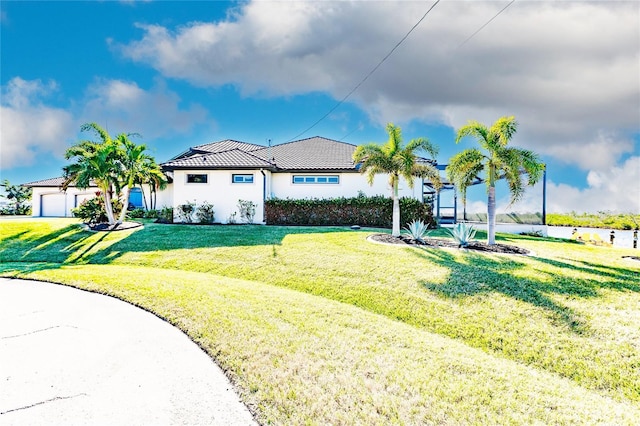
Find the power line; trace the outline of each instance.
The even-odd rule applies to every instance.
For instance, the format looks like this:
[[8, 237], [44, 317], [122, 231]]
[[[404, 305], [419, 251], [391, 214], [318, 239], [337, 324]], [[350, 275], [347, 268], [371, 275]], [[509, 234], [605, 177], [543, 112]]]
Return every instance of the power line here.
[[476, 31], [472, 34], [460, 44], [457, 48], [458, 49], [460, 48], [470, 40], [476, 35], [490, 23], [509, 7], [509, 6], [515, 2], [515, 0], [513, 0], [509, 3], [495, 15], [490, 19]]
[[341, 105], [371, 76], [393, 53], [408, 37], [420, 24], [437, 4], [441, 1], [437, 0], [436, 1], [417, 22], [405, 35], [390, 51], [356, 86], [332, 108], [327, 113], [306, 129], [287, 141], [290, 142], [301, 136], [313, 128], [327, 117]]

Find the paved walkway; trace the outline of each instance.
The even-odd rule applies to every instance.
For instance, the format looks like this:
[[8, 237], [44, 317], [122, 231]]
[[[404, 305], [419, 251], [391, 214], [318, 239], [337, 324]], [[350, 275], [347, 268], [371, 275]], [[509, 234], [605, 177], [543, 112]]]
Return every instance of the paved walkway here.
[[147, 312], [116, 299], [59, 285], [29, 281], [0, 278], [0, 425], [70, 424], [151, 425], [178, 424], [201, 425], [256, 425], [251, 414], [239, 400], [231, 384], [220, 369], [203, 351], [176, 328]]

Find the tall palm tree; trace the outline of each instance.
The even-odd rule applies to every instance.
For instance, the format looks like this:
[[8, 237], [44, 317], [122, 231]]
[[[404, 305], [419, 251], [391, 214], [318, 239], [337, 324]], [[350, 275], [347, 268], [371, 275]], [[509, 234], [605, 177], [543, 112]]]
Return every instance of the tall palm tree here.
[[488, 197], [487, 209], [488, 223], [488, 245], [495, 245], [495, 211], [496, 207], [495, 188], [496, 181], [505, 178], [508, 184], [510, 192], [511, 205], [521, 199], [525, 191], [525, 185], [523, 179], [523, 174], [527, 175], [527, 185], [531, 186], [538, 182], [543, 174], [544, 166], [537, 154], [529, 150], [507, 147], [508, 143], [517, 131], [517, 124], [516, 119], [512, 116], [499, 118], [490, 128], [476, 121], [471, 121], [457, 131], [456, 143], [466, 136], [472, 136], [477, 140], [484, 151], [477, 149], [468, 149], [461, 152], [452, 157], [446, 171], [448, 178], [461, 192], [464, 201], [466, 202], [466, 190], [479, 175], [483, 173], [486, 181]]
[[83, 189], [88, 188], [93, 180], [98, 187], [105, 203], [105, 210], [110, 225], [116, 224], [111, 201], [111, 196], [115, 185], [117, 194], [118, 177], [120, 172], [117, 146], [106, 131], [96, 123], [88, 123], [81, 126], [81, 131], [92, 131], [99, 137], [100, 142], [84, 140], [69, 148], [64, 155], [67, 160], [75, 159], [75, 162], [63, 167], [64, 180], [62, 188], [66, 190], [71, 184]]
[[374, 143], [358, 146], [353, 155], [353, 159], [356, 164], [360, 163], [360, 172], [367, 175], [368, 183], [372, 185], [376, 174], [389, 174], [389, 183], [392, 189], [393, 206], [392, 225], [392, 236], [400, 236], [400, 210], [398, 194], [398, 186], [400, 177], [404, 178], [408, 185], [412, 188], [416, 177], [429, 178], [436, 188], [440, 188], [440, 177], [437, 168], [428, 162], [420, 162], [415, 152], [424, 151], [433, 157], [437, 156], [438, 148], [425, 138], [413, 139], [404, 147], [400, 128], [390, 123], [385, 127], [389, 135], [388, 141], [384, 146]]

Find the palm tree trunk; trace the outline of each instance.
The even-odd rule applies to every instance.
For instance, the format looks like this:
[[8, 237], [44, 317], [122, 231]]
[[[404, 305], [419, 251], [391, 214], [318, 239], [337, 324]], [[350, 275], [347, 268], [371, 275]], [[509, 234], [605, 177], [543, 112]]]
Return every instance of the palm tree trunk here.
[[488, 210], [487, 220], [488, 224], [488, 245], [495, 245], [495, 213], [496, 208], [495, 191], [495, 184], [490, 184], [488, 191], [488, 202], [487, 206]]
[[400, 210], [398, 192], [398, 179], [395, 179], [393, 186], [393, 201], [392, 224], [392, 236], [396, 236], [396, 237], [400, 236]]
[[128, 210], [129, 198], [129, 193], [130, 189], [128, 185], [123, 188], [123, 194], [122, 209], [118, 220], [117, 223], [120, 224], [124, 222]]
[[144, 189], [143, 185], [141, 184], [140, 183], [140, 188], [143, 200], [144, 209], [147, 210], [149, 210]]
[[112, 206], [111, 199], [110, 188], [106, 187], [108, 188], [102, 188], [103, 196], [105, 203], [105, 210], [108, 220], [109, 224], [111, 225], [115, 224], [115, 219]]

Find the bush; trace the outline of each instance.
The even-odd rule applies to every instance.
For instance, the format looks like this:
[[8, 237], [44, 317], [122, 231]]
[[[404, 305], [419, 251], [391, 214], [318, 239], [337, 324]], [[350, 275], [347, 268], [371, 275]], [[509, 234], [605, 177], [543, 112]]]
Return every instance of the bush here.
[[159, 211], [154, 209], [151, 209], [144, 212], [144, 218], [149, 219], [157, 219], [159, 216]]
[[173, 223], [174, 214], [173, 209], [174, 208], [168, 207], [163, 207], [161, 210], [157, 211], [157, 218], [156, 223]]
[[193, 215], [195, 211], [195, 206], [196, 206], [195, 202], [187, 202], [177, 206], [176, 211], [177, 215], [181, 222], [186, 223], [193, 223]]
[[[99, 196], [83, 201], [77, 208], [72, 209], [72, 214], [73, 216], [81, 219], [84, 223], [91, 224], [105, 223], [108, 222], [103, 198]], [[115, 199], [111, 201], [115, 217], [121, 212], [122, 206], [121, 202]]]
[[241, 220], [245, 223], [253, 223], [255, 212], [257, 205], [251, 201], [239, 199], [237, 204], [240, 214]]
[[127, 216], [130, 218], [141, 218], [145, 217], [145, 210], [141, 208], [135, 208], [127, 213]]
[[[389, 228], [392, 226], [392, 216], [393, 202], [391, 198], [382, 196], [367, 197], [362, 196], [352, 198], [312, 199], [272, 199], [265, 202], [266, 223], [270, 225], [297, 225], [348, 226], [356, 224], [362, 226]], [[422, 221], [431, 227], [435, 227], [431, 207], [413, 198], [404, 197], [400, 199], [401, 217], [401, 223], [407, 223], [416, 220]]]
[[198, 222], [203, 223], [210, 224], [214, 222], [215, 218], [214, 210], [213, 205], [206, 201], [196, 208], [195, 216]]

